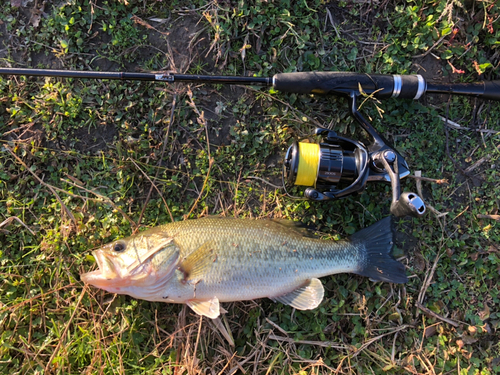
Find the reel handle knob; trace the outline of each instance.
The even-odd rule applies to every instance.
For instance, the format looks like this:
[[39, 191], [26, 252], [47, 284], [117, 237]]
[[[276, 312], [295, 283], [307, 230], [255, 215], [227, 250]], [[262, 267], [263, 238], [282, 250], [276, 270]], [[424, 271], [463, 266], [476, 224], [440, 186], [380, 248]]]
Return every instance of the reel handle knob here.
[[417, 194], [410, 192], [403, 192], [397, 201], [392, 201], [390, 209], [391, 213], [397, 217], [410, 216], [418, 218], [424, 215], [426, 211], [425, 203], [423, 201]]

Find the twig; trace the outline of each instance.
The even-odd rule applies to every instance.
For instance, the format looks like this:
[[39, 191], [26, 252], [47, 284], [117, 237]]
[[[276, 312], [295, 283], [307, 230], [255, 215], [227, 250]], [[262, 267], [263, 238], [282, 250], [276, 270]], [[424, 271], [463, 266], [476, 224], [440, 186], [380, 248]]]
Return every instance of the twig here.
[[297, 344], [301, 344], [317, 346], [328, 348], [333, 348], [339, 350], [346, 350], [352, 348], [352, 346], [349, 346], [335, 342], [329, 341], [320, 341], [298, 340], [294, 340], [293, 338], [283, 337], [272, 334], [270, 334], [268, 339], [284, 342], [292, 343]]
[[465, 169], [464, 171], [467, 175], [468, 174], [480, 166], [484, 163], [490, 160], [491, 156], [489, 154], [484, 157], [480, 159], [470, 166]]
[[195, 360], [197, 357], [196, 358], [196, 353], [198, 348], [202, 325], [203, 320], [203, 316], [200, 315], [198, 330], [196, 339], [193, 353], [192, 357], [191, 368], [191, 372], [194, 373]]
[[450, 182], [446, 179], [435, 179], [421, 176], [415, 175], [409, 175], [406, 177], [415, 179], [417, 180], [429, 182], [439, 184], [447, 184]]
[[[491, 219], [493, 220], [500, 221], [500, 215], [493, 215], [477, 214], [476, 217], [480, 219]], [[0, 225], [1, 227], [1, 223]]]
[[268, 318], [266, 318], [266, 321], [271, 325], [281, 332], [281, 333], [286, 335], [287, 337], [288, 335], [288, 334], [285, 330]]
[[462, 174], [467, 177], [469, 177], [451, 155], [449, 145], [449, 137], [448, 126], [445, 126], [448, 122], [448, 116], [450, 104], [451, 99], [448, 99], [446, 107], [446, 113], [445, 124], [444, 130], [445, 130], [446, 141], [445, 148], [446, 154], [449, 159], [453, 164], [457, 171], [458, 171]]
[[256, 176], [247, 176], [246, 179], [253, 179], [258, 180], [271, 186], [276, 189], [283, 189], [283, 186], [281, 186], [275, 185], [264, 179]]
[[420, 55], [416, 55], [411, 58], [419, 58], [427, 56], [435, 47], [443, 41], [446, 36], [447, 35], [444, 35], [431, 47], [424, 53]]
[[155, 31], [165, 36], [169, 36], [169, 33], [161, 31], [152, 26], [148, 23], [135, 15], [134, 14], [131, 18], [131, 20], [138, 24], [143, 26], [147, 28]]
[[437, 266], [439, 260], [443, 253], [438, 253], [435, 258], [433, 265], [430, 271], [426, 275], [425, 280], [424, 278], [424, 283], [420, 291], [417, 299], [417, 303], [422, 303], [426, 292], [432, 281], [435, 270]]
[[257, 353], [257, 352], [258, 351], [254, 350], [242, 361], [235, 364], [237, 365], [230, 370], [229, 370], [227, 374], [230, 375], [234, 374], [238, 369], [243, 373], [245, 373], [244, 368], [243, 370], [242, 366], [253, 358]]
[[427, 371], [426, 373], [428, 374], [435, 375], [435, 372], [434, 367], [424, 355], [423, 357], [420, 353], [416, 355], [416, 358], [418, 358], [420, 362], [426, 370]]
[[482, 133], [492, 134], [496, 134], [500, 133], [500, 131], [489, 129], [473, 129], [461, 126], [461, 125], [446, 118], [442, 116], [438, 116], [445, 124], [447, 126], [454, 129], [461, 130], [474, 131]]
[[4, 227], [2, 226], [7, 226], [14, 220], [16, 220], [22, 225], [34, 236], [35, 236], [35, 233], [22, 221], [17, 217], [15, 216], [13, 216], [8, 218], [1, 223], [0, 224], [0, 228]]
[[211, 157], [210, 148], [210, 144], [208, 130], [208, 125], [204, 117], [204, 113], [202, 110], [201, 114], [193, 100], [193, 96], [192, 92], [188, 86], [188, 95], [190, 100], [187, 104], [191, 107], [198, 116], [197, 121], [199, 124], [204, 126], [206, 134], [207, 146], [207, 153], [209, 160], [209, 164], [207, 174], [204, 181], [202, 188], [196, 200], [188, 214], [184, 217], [188, 219], [196, 207], [208, 182], [212, 166], [214, 161]]
[[155, 189], [158, 193], [163, 201], [164, 204], [169, 214], [171, 221], [174, 222], [174, 219], [172, 214], [166, 201], [161, 192], [156, 185], [150, 178], [140, 167], [133, 159], [129, 158], [139, 171], [145, 176]]
[[297, 112], [303, 117], [307, 118], [307, 119], [310, 123], [323, 128], [324, 124], [321, 123], [317, 120], [309, 116], [303, 112], [294, 107], [288, 103], [284, 101], [279, 99], [275, 96], [269, 94], [263, 91], [257, 90], [250, 86], [244, 86], [238, 85], [238, 87], [242, 87], [251, 91], [258, 92], [260, 96], [261, 95], [265, 96], [270, 99], [278, 102], [288, 107], [291, 111], [296, 112]]
[[136, 225], [134, 221], [119, 207], [108, 197], [105, 196], [92, 190], [90, 190], [74, 182], [61, 178], [61, 181], [67, 183], [94, 195], [100, 198], [104, 201], [110, 205], [116, 210], [121, 213], [126, 220], [127, 220], [134, 226]]
[[458, 323], [450, 319], [444, 317], [436, 313], [422, 305], [419, 301], [416, 301], [415, 304], [418, 308], [427, 314], [431, 315], [436, 318], [441, 320], [455, 327], [458, 327], [459, 325]]
[[[332, 14], [331, 13], [327, 6], [326, 8], [327, 14], [327, 18], [329, 19], [332, 26], [338, 38], [340, 39], [341, 37], [337, 28], [333, 20]], [[325, 21], [325, 31], [326, 29], [326, 19]]]
[[[172, 106], [170, 116], [170, 120], [166, 132], [163, 143], [163, 145], [159, 160], [157, 165], [159, 166], [163, 158], [165, 152], [171, 125], [173, 121], [176, 104], [177, 94], [174, 94], [172, 102]], [[134, 233], [137, 231], [140, 224], [151, 195], [154, 186], [154, 182], [152, 182], [151, 186], [140, 214], [137, 225], [135, 228]], [[154, 181], [156, 180], [159, 174], [159, 170], [158, 168], [153, 181]], [[170, 209], [169, 212], [170, 214]]]
[[227, 362], [225, 365], [219, 373], [219, 375], [225, 374], [224, 373], [224, 372], [236, 355], [237, 353], [238, 352], [234, 352], [231, 357]]
[[231, 332], [228, 332], [228, 331], [222, 322], [220, 318], [220, 317], [216, 318], [211, 320], [211, 321], [216, 327], [228, 342], [231, 347], [234, 347], [235, 345]]
[[[418, 181], [416, 181], [417, 192], [420, 197], [423, 198], [422, 189], [422, 181], [426, 181], [431, 180], [431, 182], [441, 183], [437, 181], [446, 181], [442, 183], [447, 183], [449, 182], [446, 180], [435, 180], [421, 176], [421, 171], [415, 171], [415, 176], [408, 176], [414, 178]], [[432, 212], [438, 217], [436, 218], [440, 218], [447, 215], [448, 213], [449, 212], [442, 213], [429, 204], [427, 202], [426, 204], [426, 208], [430, 210]]]
[[452, 221], [456, 220], [457, 218], [461, 216], [468, 210], [470, 206], [467, 206], [466, 208], [462, 210], [459, 214], [452, 219]]
[[7, 145], [4, 145], [4, 148], [23, 166], [29, 173], [33, 175], [38, 182], [42, 185], [48, 188], [54, 195], [60, 204], [63, 209], [67, 214], [76, 226], [77, 222], [75, 218], [71, 212], [68, 208], [63, 202], [57, 193], [52, 186], [46, 183], [35, 174]]
[[60, 338], [56, 347], [46, 365], [45, 369], [45, 373], [49, 373], [49, 367], [60, 349], [61, 346], [66, 336], [70, 326], [72, 322], [77, 311], [79, 311], [79, 306], [87, 290], [87, 284], [85, 284], [80, 296], [74, 308], [74, 310]]
[[[438, 119], [439, 117], [445, 124], [447, 126], [451, 128], [463, 130], [470, 130], [468, 129], [463, 127], [457, 123], [450, 120], [442, 116], [438, 115]], [[435, 108], [437, 108], [436, 106]]]
[[392, 348], [391, 353], [391, 363], [395, 363], [395, 356], [396, 344], [396, 340], [398, 336], [399, 332], [395, 332], [397, 333], [394, 335]]
[[359, 354], [366, 348], [374, 342], [386, 336], [391, 334], [396, 333], [402, 330], [414, 327], [411, 325], [402, 325], [389, 332], [383, 334], [369, 340], [365, 343], [358, 349], [356, 351], [353, 355], [353, 357], [355, 357]]
[[[3, 133], [2, 136], [4, 137], [9, 134], [12, 133], [17, 132], [17, 131], [22, 129], [25, 128], [23, 134], [32, 127], [35, 123], [34, 122], [30, 122], [32, 123], [25, 124], [13, 129]], [[21, 136], [18, 136], [18, 140], [22, 135], [21, 133]]]
[[[330, 371], [328, 373], [332, 374], [337, 371], [332, 368], [325, 364], [325, 363], [321, 357], [320, 358], [316, 360], [312, 360], [301, 357], [299, 355], [295, 353], [296, 356], [300, 358], [303, 362], [309, 363], [309, 365], [308, 365], [301, 370], [305, 371], [310, 368], [319, 367], [324, 367]], [[305, 373], [317, 374], [320, 372], [318, 371], [313, 371], [309, 372]], [[268, 375], [268, 373], [265, 374]]]

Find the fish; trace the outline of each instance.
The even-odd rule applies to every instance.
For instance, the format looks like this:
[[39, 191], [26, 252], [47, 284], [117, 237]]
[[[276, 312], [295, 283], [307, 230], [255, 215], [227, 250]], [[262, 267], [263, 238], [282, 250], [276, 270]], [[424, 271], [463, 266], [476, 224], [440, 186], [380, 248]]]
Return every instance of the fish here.
[[324, 286], [319, 278], [338, 273], [351, 273], [368, 277], [373, 281], [396, 283], [407, 283], [406, 267], [393, 257], [394, 236], [391, 215], [372, 225], [357, 232], [345, 240], [326, 240], [310, 234], [296, 222], [282, 219], [244, 219], [221, 217], [208, 217], [169, 223], [148, 229], [135, 235], [106, 244], [92, 253], [99, 269], [80, 275], [83, 282], [112, 293], [124, 294], [139, 299], [172, 303], [185, 303], [197, 314], [215, 319], [224, 311], [220, 303], [268, 298], [299, 310], [313, 310], [322, 302], [324, 295]]

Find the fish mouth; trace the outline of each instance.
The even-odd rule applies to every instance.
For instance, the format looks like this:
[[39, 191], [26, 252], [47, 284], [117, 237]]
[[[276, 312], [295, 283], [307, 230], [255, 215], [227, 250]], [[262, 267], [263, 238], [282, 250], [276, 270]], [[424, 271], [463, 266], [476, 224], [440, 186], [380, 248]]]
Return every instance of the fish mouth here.
[[98, 266], [97, 270], [81, 274], [81, 280], [85, 283], [112, 293], [119, 293], [130, 285], [143, 283], [148, 276], [148, 263], [146, 259], [138, 265], [132, 265], [135, 267], [124, 267], [113, 260], [113, 258], [101, 250], [97, 250], [92, 252]]
[[109, 286], [112, 281], [118, 278], [121, 279], [121, 278], [117, 271], [117, 268], [112, 260], [102, 251], [97, 250], [92, 252], [98, 266], [97, 270], [85, 273], [80, 275], [82, 282], [90, 284], [99, 287]]

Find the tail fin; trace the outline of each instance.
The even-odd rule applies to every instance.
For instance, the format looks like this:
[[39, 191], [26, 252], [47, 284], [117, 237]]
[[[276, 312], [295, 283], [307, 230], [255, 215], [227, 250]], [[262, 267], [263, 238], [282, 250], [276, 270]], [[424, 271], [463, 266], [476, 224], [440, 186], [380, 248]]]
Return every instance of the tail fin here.
[[407, 283], [407, 278], [404, 265], [393, 258], [392, 253], [394, 242], [394, 236], [391, 215], [368, 227], [361, 230], [351, 236], [351, 240], [356, 243], [365, 248], [366, 252], [365, 258], [360, 265], [360, 269], [357, 274], [368, 277], [373, 280], [397, 283]]

